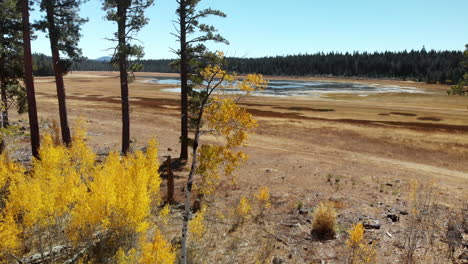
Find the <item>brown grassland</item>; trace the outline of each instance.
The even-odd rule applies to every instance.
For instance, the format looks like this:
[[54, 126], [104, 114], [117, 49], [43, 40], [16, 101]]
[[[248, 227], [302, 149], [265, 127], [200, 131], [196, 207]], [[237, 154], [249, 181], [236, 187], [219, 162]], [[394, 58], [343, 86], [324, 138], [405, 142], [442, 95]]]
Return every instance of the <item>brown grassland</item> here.
[[[256, 259], [288, 263], [343, 263], [349, 253], [346, 246], [347, 232], [354, 223], [371, 220], [379, 220], [381, 229], [368, 229], [365, 234], [377, 247], [379, 263], [397, 263], [404, 254], [404, 236], [409, 224], [409, 216], [400, 212], [410, 210], [407, 197], [410, 181], [415, 179], [423, 183], [436, 182], [433, 197], [441, 211], [434, 217], [437, 241], [443, 241], [449, 214], [458, 218], [468, 194], [468, 97], [446, 96], [448, 86], [381, 80], [307, 78], [317, 80], [386, 84], [416, 87], [430, 92], [426, 94], [381, 93], [364, 97], [352, 94], [325, 94], [319, 97], [265, 97], [255, 96], [244, 98], [241, 102], [259, 121], [259, 126], [249, 138], [246, 150], [250, 158], [238, 171], [238, 186], [232, 186], [227, 181], [217, 193], [220, 207], [235, 208], [240, 196], [252, 196], [261, 185], [270, 188], [272, 207], [264, 215], [262, 227], [254, 220], [232, 234], [211, 232], [206, 235], [213, 243], [204, 246], [206, 263], [255, 263]], [[90, 144], [99, 151], [118, 150], [120, 142], [120, 95], [118, 74], [114, 72], [74, 72], [65, 77], [68, 109], [71, 123], [79, 118], [86, 120]], [[130, 86], [131, 122], [131, 135], [136, 146], [142, 146], [153, 136], [159, 141], [160, 157], [170, 155], [177, 158], [179, 150], [179, 94], [161, 91], [166, 86], [149, 83], [139, 76], [170, 76], [170, 74], [138, 73], [135, 80]], [[338, 214], [337, 239], [320, 241], [310, 237], [312, 210], [318, 203], [329, 201], [334, 204]], [[52, 77], [35, 78], [39, 116], [43, 120], [59, 119], [55, 88]], [[443, 263], [448, 260], [437, 260], [447, 254], [447, 244], [442, 242], [433, 247], [427, 256], [418, 251], [418, 257], [429, 261], [420, 263]], [[182, 202], [181, 191], [183, 181], [181, 177], [176, 182], [177, 199]], [[393, 222], [385, 216], [391, 211], [396, 211], [400, 221]], [[186, 170], [177, 170], [176, 176], [185, 176]], [[26, 120], [26, 116], [13, 117]], [[215, 141], [215, 137], [206, 139]]]

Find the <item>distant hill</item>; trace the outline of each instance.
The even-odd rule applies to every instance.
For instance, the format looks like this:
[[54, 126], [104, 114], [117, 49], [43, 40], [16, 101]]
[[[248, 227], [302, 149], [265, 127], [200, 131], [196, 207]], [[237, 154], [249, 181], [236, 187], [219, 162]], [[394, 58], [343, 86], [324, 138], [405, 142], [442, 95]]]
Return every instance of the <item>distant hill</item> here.
[[98, 61], [103, 61], [107, 62], [111, 60], [113, 58], [110, 56], [102, 56], [104, 57], [100, 57], [93, 60]]

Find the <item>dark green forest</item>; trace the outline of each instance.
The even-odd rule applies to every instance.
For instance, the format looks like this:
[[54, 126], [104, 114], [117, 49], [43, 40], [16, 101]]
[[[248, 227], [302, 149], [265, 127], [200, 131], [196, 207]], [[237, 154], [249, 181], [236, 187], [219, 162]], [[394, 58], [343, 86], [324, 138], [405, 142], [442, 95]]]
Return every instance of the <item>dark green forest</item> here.
[[[256, 72], [266, 75], [301, 76], [325, 76], [348, 77], [382, 78], [408, 80], [431, 83], [441, 83], [452, 84], [457, 82], [462, 78], [464, 70], [460, 62], [464, 59], [462, 51], [426, 51], [423, 47], [421, 51], [381, 52], [375, 52], [371, 53], [365, 52], [341, 53], [335, 52], [255, 58], [227, 58], [227, 68], [240, 74]], [[86, 60], [74, 63], [71, 70], [80, 71], [105, 71], [117, 69], [107, 62], [92, 60]], [[163, 60], [143, 60], [139, 61], [143, 66], [143, 72], [179, 72], [170, 66], [172, 60], [165, 59]], [[44, 55], [34, 54], [35, 74], [38, 76], [53, 75], [50, 59]]]

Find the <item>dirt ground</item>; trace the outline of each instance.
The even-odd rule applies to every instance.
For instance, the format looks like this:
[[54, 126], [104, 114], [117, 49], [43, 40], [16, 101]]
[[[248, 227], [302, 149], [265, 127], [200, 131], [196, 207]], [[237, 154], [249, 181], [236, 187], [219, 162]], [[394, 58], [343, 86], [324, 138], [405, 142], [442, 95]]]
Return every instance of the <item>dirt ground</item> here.
[[[238, 188], [225, 187], [225, 203], [234, 207], [241, 195], [251, 195], [261, 186], [269, 186], [272, 196], [273, 212], [269, 219], [276, 224], [270, 225], [274, 246], [271, 256], [287, 263], [344, 263], [345, 247], [346, 231], [353, 224], [368, 218], [379, 219], [383, 228], [366, 232], [379, 245], [379, 263], [397, 263], [402, 251], [401, 242], [406, 223], [403, 214], [398, 222], [388, 221], [385, 216], [387, 210], [403, 206], [410, 180], [417, 179], [421, 182], [435, 181], [436, 185], [435, 200], [445, 208], [445, 213], [458, 212], [467, 199], [468, 187], [468, 97], [446, 96], [448, 86], [381, 80], [305, 78], [311, 80], [321, 80], [410, 86], [426, 90], [428, 94], [377, 94], [364, 97], [351, 94], [326, 94], [319, 97], [250, 97], [240, 101], [259, 121], [259, 126], [250, 137], [246, 149], [251, 159], [239, 169]], [[72, 123], [79, 118], [87, 121], [91, 144], [98, 149], [119, 150], [120, 138], [120, 92], [118, 75], [114, 72], [74, 72], [65, 78], [69, 116]], [[142, 145], [151, 138], [156, 137], [160, 146], [160, 156], [177, 157], [179, 152], [179, 94], [160, 91], [167, 86], [149, 83], [139, 76], [172, 76], [168, 74], [138, 73], [135, 81], [130, 85], [131, 107], [131, 135], [135, 144]], [[325, 242], [309, 240], [311, 212], [298, 213], [299, 208], [312, 208], [320, 201], [334, 201], [341, 205], [337, 207], [340, 229], [337, 240]], [[53, 79], [49, 77], [35, 78], [40, 120], [58, 120], [58, 110]], [[447, 223], [441, 220], [440, 229]], [[17, 118], [28, 119], [26, 115]]]

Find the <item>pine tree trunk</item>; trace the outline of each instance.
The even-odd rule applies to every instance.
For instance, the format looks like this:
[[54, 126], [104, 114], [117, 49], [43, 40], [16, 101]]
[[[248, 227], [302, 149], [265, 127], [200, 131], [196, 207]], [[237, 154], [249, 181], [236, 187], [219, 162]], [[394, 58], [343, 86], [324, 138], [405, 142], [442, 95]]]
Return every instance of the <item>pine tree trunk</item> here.
[[117, 14], [119, 18], [118, 23], [118, 61], [120, 73], [121, 96], [122, 110], [122, 152], [125, 156], [129, 150], [130, 146], [130, 125], [129, 102], [129, 95], [127, 66], [126, 35], [125, 37], [126, 25], [126, 8], [123, 6], [117, 6]]
[[[8, 125], [7, 96], [6, 95], [6, 82], [4, 74], [5, 72], [5, 58], [4, 56], [0, 56], [0, 82], [1, 102], [0, 106], [1, 104], [0, 123], [0, 128], [6, 128]], [[0, 154], [2, 154], [5, 148], [5, 143], [4, 139], [0, 134]], [[3, 29], [3, 25], [0, 25], [0, 45], [4, 46]]]
[[[1, 113], [2, 117], [0, 127], [6, 128], [9, 124], [8, 115], [8, 108], [7, 110], [8, 103], [6, 87], [5, 68], [6, 67], [5, 56], [1, 56], [0, 59], [0, 86], [1, 100], [3, 107], [1, 110]], [[3, 28], [2, 24], [1, 26], [0, 24], [0, 45], [4, 45]]]
[[29, 0], [21, 0], [22, 14], [23, 37], [24, 59], [25, 80], [25, 84], [27, 91], [28, 111], [30, 130], [32, 153], [34, 157], [39, 158], [39, 151], [38, 153], [40, 142], [39, 126], [38, 121], [36, 103], [33, 76], [32, 62], [31, 47], [30, 26], [29, 19]]
[[[7, 128], [9, 125], [8, 114], [7, 103], [8, 103], [6, 91], [6, 81], [3, 75], [0, 78], [0, 79], [1, 101], [3, 106], [1, 111], [0, 118], [0, 128]], [[6, 148], [5, 139], [0, 134], [0, 154], [2, 154]], [[4, 57], [0, 58], [0, 70], [4, 69]]]
[[181, 87], [181, 135], [180, 139], [181, 143], [180, 160], [188, 160], [188, 62], [186, 46], [187, 45], [186, 40], [186, 5], [185, 0], [181, 0], [180, 3], [180, 49], [181, 55], [180, 65]]
[[5, 128], [9, 126], [8, 108], [7, 110], [8, 103], [6, 82], [6, 81], [2, 76], [0, 79], [1, 99], [1, 101], [4, 107], [1, 112], [2, 118], [2, 122], [1, 127]]
[[52, 56], [54, 73], [55, 77], [59, 110], [60, 121], [62, 138], [63, 143], [67, 146], [70, 146], [71, 142], [71, 137], [68, 122], [66, 102], [66, 97], [63, 78], [63, 70], [60, 63], [60, 56], [58, 48], [58, 38], [59, 38], [56, 26], [55, 25], [54, 12], [54, 8], [53, 1], [48, 0], [46, 7], [48, 26], [50, 43]]

